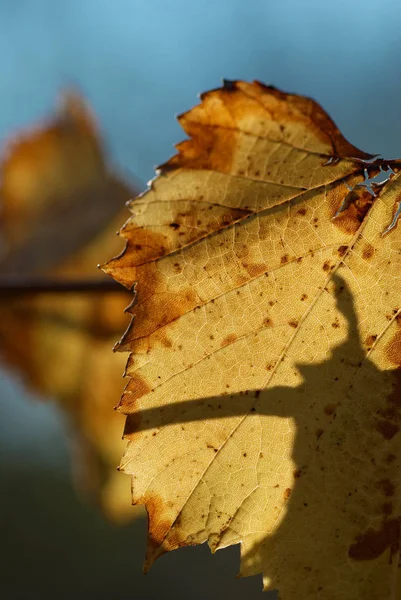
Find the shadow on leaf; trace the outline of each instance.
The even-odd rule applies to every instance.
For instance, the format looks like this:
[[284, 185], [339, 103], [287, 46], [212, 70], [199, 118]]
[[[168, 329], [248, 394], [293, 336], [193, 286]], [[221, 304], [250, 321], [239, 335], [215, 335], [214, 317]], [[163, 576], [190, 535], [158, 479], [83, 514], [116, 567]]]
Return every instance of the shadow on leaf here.
[[[315, 365], [296, 364], [304, 382], [296, 388], [280, 387], [174, 403], [128, 415], [125, 434], [127, 439], [144, 430], [156, 431], [169, 425], [202, 421], [206, 423], [235, 416], [252, 416], [261, 422], [267, 417], [279, 417], [296, 426], [293, 440], [291, 485], [281, 483], [288, 477], [268, 462], [270, 458], [261, 451], [252, 467], [258, 470], [258, 487], [239, 502], [237, 509], [218, 531], [208, 529], [204, 535], [213, 550], [242, 541], [241, 576], [264, 572], [266, 588], [278, 587], [284, 598], [297, 593], [299, 597], [346, 598], [369, 597], [394, 597], [400, 550], [399, 471], [399, 438], [401, 398], [401, 369], [381, 371], [369, 358], [361, 343], [352, 296], [344, 280], [335, 275], [337, 309], [347, 320], [348, 334], [344, 342], [335, 347], [327, 361]], [[273, 523], [269, 534], [262, 532], [266, 521]], [[191, 543], [191, 535], [180, 541], [175, 547]], [[178, 517], [169, 529], [181, 529]], [[259, 521], [252, 520], [256, 502]], [[237, 533], [248, 529], [250, 536]], [[238, 491], [233, 483], [232, 495]], [[217, 458], [220, 448], [214, 448]], [[159, 544], [163, 550], [164, 538]]]

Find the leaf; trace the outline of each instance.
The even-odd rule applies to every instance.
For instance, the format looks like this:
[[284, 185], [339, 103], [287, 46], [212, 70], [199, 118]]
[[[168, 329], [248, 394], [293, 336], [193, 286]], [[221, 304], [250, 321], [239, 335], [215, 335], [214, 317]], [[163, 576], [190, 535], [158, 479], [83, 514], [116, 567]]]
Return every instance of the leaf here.
[[[134, 192], [111, 171], [94, 120], [82, 99], [74, 95], [67, 95], [64, 100], [60, 114], [41, 127], [16, 137], [13, 143], [6, 144], [8, 151], [0, 168], [2, 174], [0, 196], [3, 213], [2, 230], [9, 248], [0, 265], [0, 276], [40, 273], [55, 281], [77, 279], [101, 280], [105, 276], [95, 268], [99, 258], [119, 253], [122, 241], [112, 235], [123, 217], [122, 205]], [[111, 293], [35, 293], [14, 297], [5, 294], [0, 303], [0, 349], [4, 363], [23, 374], [25, 382], [32, 390], [45, 396], [55, 398], [68, 418], [74, 453], [73, 467], [77, 484], [99, 501], [108, 516], [118, 522], [135, 516], [129, 504], [129, 482], [118, 475], [117, 468], [123, 447], [121, 418], [111, 410], [115, 402], [115, 390], [121, 385], [122, 357], [110, 357], [110, 351], [118, 334], [127, 324], [123, 310], [129, 295], [122, 289]]]
[[[5, 246], [0, 266], [2, 272], [13, 273], [44, 271], [56, 266], [90, 242], [101, 231], [107, 227], [133, 191], [113, 173], [108, 163], [94, 118], [83, 99], [73, 92], [62, 95], [61, 107], [55, 117], [37, 128], [16, 136], [5, 145], [0, 171], [0, 190], [3, 244]], [[81, 275], [93, 273], [94, 258], [90, 256], [90, 263], [82, 266]]]
[[[130, 352], [127, 368], [129, 380], [118, 409], [127, 415], [125, 434], [128, 444], [120, 469], [132, 475], [134, 504], [145, 504], [149, 515], [149, 534], [145, 569], [165, 551], [207, 541], [212, 550], [241, 543], [241, 575], [263, 574], [265, 588], [278, 588], [282, 599], [308, 598], [335, 599], [399, 597], [400, 507], [401, 238], [398, 223], [401, 180], [397, 161], [385, 162], [360, 151], [346, 141], [326, 113], [314, 101], [256, 83], [226, 82], [223, 88], [201, 95], [201, 104], [178, 118], [189, 138], [177, 146], [178, 154], [162, 165], [151, 189], [130, 204], [133, 215], [120, 232], [127, 244], [125, 252], [103, 268], [117, 280], [136, 292], [129, 311], [134, 317], [118, 348]], [[391, 167], [395, 175], [384, 187], [371, 180]]]

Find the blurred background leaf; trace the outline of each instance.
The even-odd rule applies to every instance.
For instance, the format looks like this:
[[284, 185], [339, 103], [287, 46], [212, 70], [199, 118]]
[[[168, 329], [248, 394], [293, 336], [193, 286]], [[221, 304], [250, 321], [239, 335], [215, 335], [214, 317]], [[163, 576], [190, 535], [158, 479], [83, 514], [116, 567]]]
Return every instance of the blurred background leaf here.
[[[125, 216], [124, 199], [134, 196], [134, 191], [116, 177], [109, 169], [95, 122], [82, 98], [75, 93], [62, 96], [62, 105], [56, 117], [37, 128], [15, 136], [14, 140], [5, 144], [5, 158], [0, 167], [0, 197], [5, 251], [0, 266], [0, 275], [11, 273], [19, 279], [40, 273], [52, 281], [60, 281], [105, 279], [95, 268], [97, 259], [107, 255], [108, 249], [115, 255], [121, 250], [122, 244], [113, 233]], [[19, 372], [29, 388], [45, 397], [54, 398], [60, 405], [68, 420], [73, 451], [72, 462], [76, 485], [98, 499], [107, 516], [119, 522], [139, 514], [129, 506], [129, 482], [116, 471], [122, 451], [121, 420], [112, 410], [118, 390], [122, 388], [123, 358], [111, 353], [112, 345], [126, 325], [124, 310], [131, 297], [123, 288], [114, 292], [68, 293], [29, 293], [12, 298], [6, 295], [0, 303], [0, 352], [5, 363]]]

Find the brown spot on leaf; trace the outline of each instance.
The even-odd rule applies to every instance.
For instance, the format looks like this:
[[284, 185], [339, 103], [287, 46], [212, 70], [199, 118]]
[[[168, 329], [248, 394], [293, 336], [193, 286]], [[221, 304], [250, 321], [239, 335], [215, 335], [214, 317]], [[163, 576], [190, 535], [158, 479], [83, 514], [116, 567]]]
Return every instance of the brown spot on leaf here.
[[339, 247], [337, 251], [339, 256], [341, 257], [344, 256], [348, 249], [348, 246], [344, 245], [343, 245]]
[[130, 229], [127, 225], [120, 230], [120, 235], [128, 241], [125, 249], [121, 255], [107, 263], [105, 270], [116, 280], [131, 290], [133, 282], [136, 280], [135, 273], [135, 267], [154, 260], [163, 256], [169, 251], [169, 241], [166, 235], [141, 227], [134, 228], [131, 224]]
[[297, 320], [293, 319], [288, 322], [288, 323], [291, 327], [296, 328], [297, 328], [299, 323], [298, 322]]
[[332, 267], [329, 261], [325, 261], [325, 264], [324, 262], [322, 269], [323, 267], [323, 271], [328, 272], [330, 271]]
[[373, 246], [370, 244], [366, 244], [362, 252], [362, 257], [366, 260], [368, 260], [373, 257], [375, 251]]
[[162, 174], [180, 168], [201, 169], [214, 170], [227, 173], [231, 172], [233, 157], [237, 144], [239, 133], [233, 129], [218, 127], [208, 127], [190, 118], [188, 112], [178, 117], [179, 122], [190, 138], [176, 145], [178, 153], [158, 168]]
[[390, 342], [388, 344], [385, 349], [385, 354], [388, 360], [399, 367], [401, 367], [401, 331], [397, 331]]
[[290, 495], [292, 490], [290, 489], [292, 488], [286, 488], [286, 490], [284, 492], [283, 496], [284, 500], [287, 500], [288, 499]]
[[264, 273], [266, 269], [266, 265], [264, 264], [255, 264], [243, 263], [243, 266], [246, 270], [250, 277], [254, 278]]
[[371, 348], [376, 340], [378, 335], [372, 334], [366, 337], [365, 343], [368, 348]]
[[117, 409], [126, 414], [135, 411], [136, 401], [141, 397], [149, 393], [152, 389], [150, 385], [143, 378], [138, 375], [133, 375], [130, 379], [123, 393], [119, 404], [117, 407]]
[[359, 187], [347, 193], [341, 205], [338, 209], [333, 219], [333, 224], [342, 231], [348, 234], [354, 234], [359, 228], [371, 206], [374, 200], [374, 198], [365, 187]]
[[331, 404], [327, 404], [324, 408], [324, 414], [326, 414], [328, 416], [332, 415], [335, 411], [338, 405], [338, 404], [333, 403]]
[[171, 526], [172, 522], [161, 518], [161, 516], [165, 507], [163, 500], [155, 495], [145, 497], [137, 500], [136, 504], [145, 504], [148, 516], [148, 526], [150, 540], [153, 546], [158, 546], [163, 540]]
[[121, 344], [150, 335], [162, 327], [175, 320], [183, 314], [198, 306], [198, 298], [194, 289], [190, 287], [181, 289], [173, 293], [168, 290], [166, 280], [158, 269], [158, 263], [150, 263], [132, 270], [133, 276], [137, 280], [135, 300], [126, 311], [135, 316], [135, 327], [130, 327], [121, 339]]
[[349, 557], [356, 561], [369, 560], [373, 560], [379, 557], [385, 550], [389, 549], [392, 555], [397, 552], [399, 548], [400, 530], [400, 523], [399, 519], [384, 520], [379, 530], [369, 529], [364, 533], [356, 537], [356, 542], [349, 547]]
[[400, 427], [394, 423], [385, 420], [381, 420], [376, 423], [376, 430], [381, 434], [384, 439], [389, 440], [393, 438], [397, 434], [400, 429]]
[[154, 493], [151, 495], [143, 497], [137, 500], [134, 504], [145, 504], [148, 516], [148, 544], [147, 559], [152, 560], [153, 553], [157, 550], [157, 555], [161, 554], [179, 547], [185, 544], [186, 536], [181, 533], [180, 513], [175, 519], [166, 519], [163, 515], [166, 503]]
[[236, 341], [238, 336], [234, 333], [231, 333], [224, 338], [221, 343], [221, 347], [225, 346], [232, 343]]
[[160, 346], [167, 348], [171, 348], [173, 344], [172, 343], [170, 339], [168, 338], [166, 330], [163, 328], [159, 330], [152, 336], [152, 342], [155, 346], [157, 341], [162, 345]]
[[389, 497], [394, 495], [395, 491], [395, 487], [393, 483], [388, 479], [383, 479], [379, 481], [378, 481], [376, 485], [376, 486], [385, 496]]

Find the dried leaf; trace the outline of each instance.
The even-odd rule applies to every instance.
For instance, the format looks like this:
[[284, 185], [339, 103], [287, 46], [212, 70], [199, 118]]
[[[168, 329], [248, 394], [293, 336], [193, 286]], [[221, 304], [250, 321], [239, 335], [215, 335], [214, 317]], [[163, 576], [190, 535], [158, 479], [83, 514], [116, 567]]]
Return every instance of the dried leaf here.
[[105, 270], [130, 289], [135, 282], [135, 299], [129, 309], [134, 318], [118, 349], [130, 352], [127, 370], [130, 379], [118, 408], [127, 415], [125, 435], [129, 442], [120, 468], [132, 475], [134, 503], [146, 505], [150, 521], [146, 568], [162, 553], [178, 547], [207, 541], [212, 550], [241, 543], [241, 576], [263, 572], [265, 588], [278, 588], [283, 600], [305, 598], [335, 599], [399, 597], [400, 509], [401, 238], [397, 225], [401, 180], [397, 174], [384, 188], [367, 182], [388, 166], [398, 171], [398, 162], [386, 163], [356, 149], [346, 141], [326, 113], [310, 99], [284, 93], [258, 83], [226, 82], [223, 88], [203, 94], [201, 104], [178, 118], [189, 138], [177, 146], [179, 153], [162, 166], [149, 191], [131, 203], [132, 217], [120, 232], [128, 243], [124, 254], [106, 265]]
[[[40, 127], [17, 136], [5, 145], [0, 171], [1, 231], [4, 238], [4, 249], [0, 264], [1, 272], [21, 274], [36, 271], [45, 271], [56, 266], [89, 243], [99, 232], [106, 228], [133, 191], [114, 174], [108, 165], [99, 133], [93, 116], [82, 98], [74, 93], [63, 94], [58, 114]], [[83, 267], [81, 274], [93, 274], [93, 256], [90, 264]]]
[[[134, 192], [110, 171], [97, 129], [88, 109], [79, 97], [70, 95], [64, 98], [63, 108], [57, 117], [37, 130], [17, 137], [14, 142], [7, 145], [8, 152], [1, 166], [2, 231], [8, 245], [8, 251], [0, 265], [0, 274], [42, 273], [53, 280], [88, 279], [98, 280], [106, 277], [95, 268], [100, 257], [104, 258], [121, 250], [121, 242], [114, 234], [123, 216], [121, 208]], [[134, 516], [129, 503], [129, 482], [118, 474], [117, 468], [123, 447], [121, 418], [111, 410], [115, 402], [115, 391], [121, 385], [122, 357], [110, 357], [110, 351], [118, 334], [126, 325], [126, 316], [122, 313], [130, 296], [123, 290], [111, 293], [33, 293], [20, 297], [4, 296], [0, 304], [0, 349], [4, 362], [22, 373], [27, 384], [34, 391], [57, 400], [68, 417], [75, 453], [73, 463], [77, 484], [98, 498], [106, 513], [117, 522]]]

